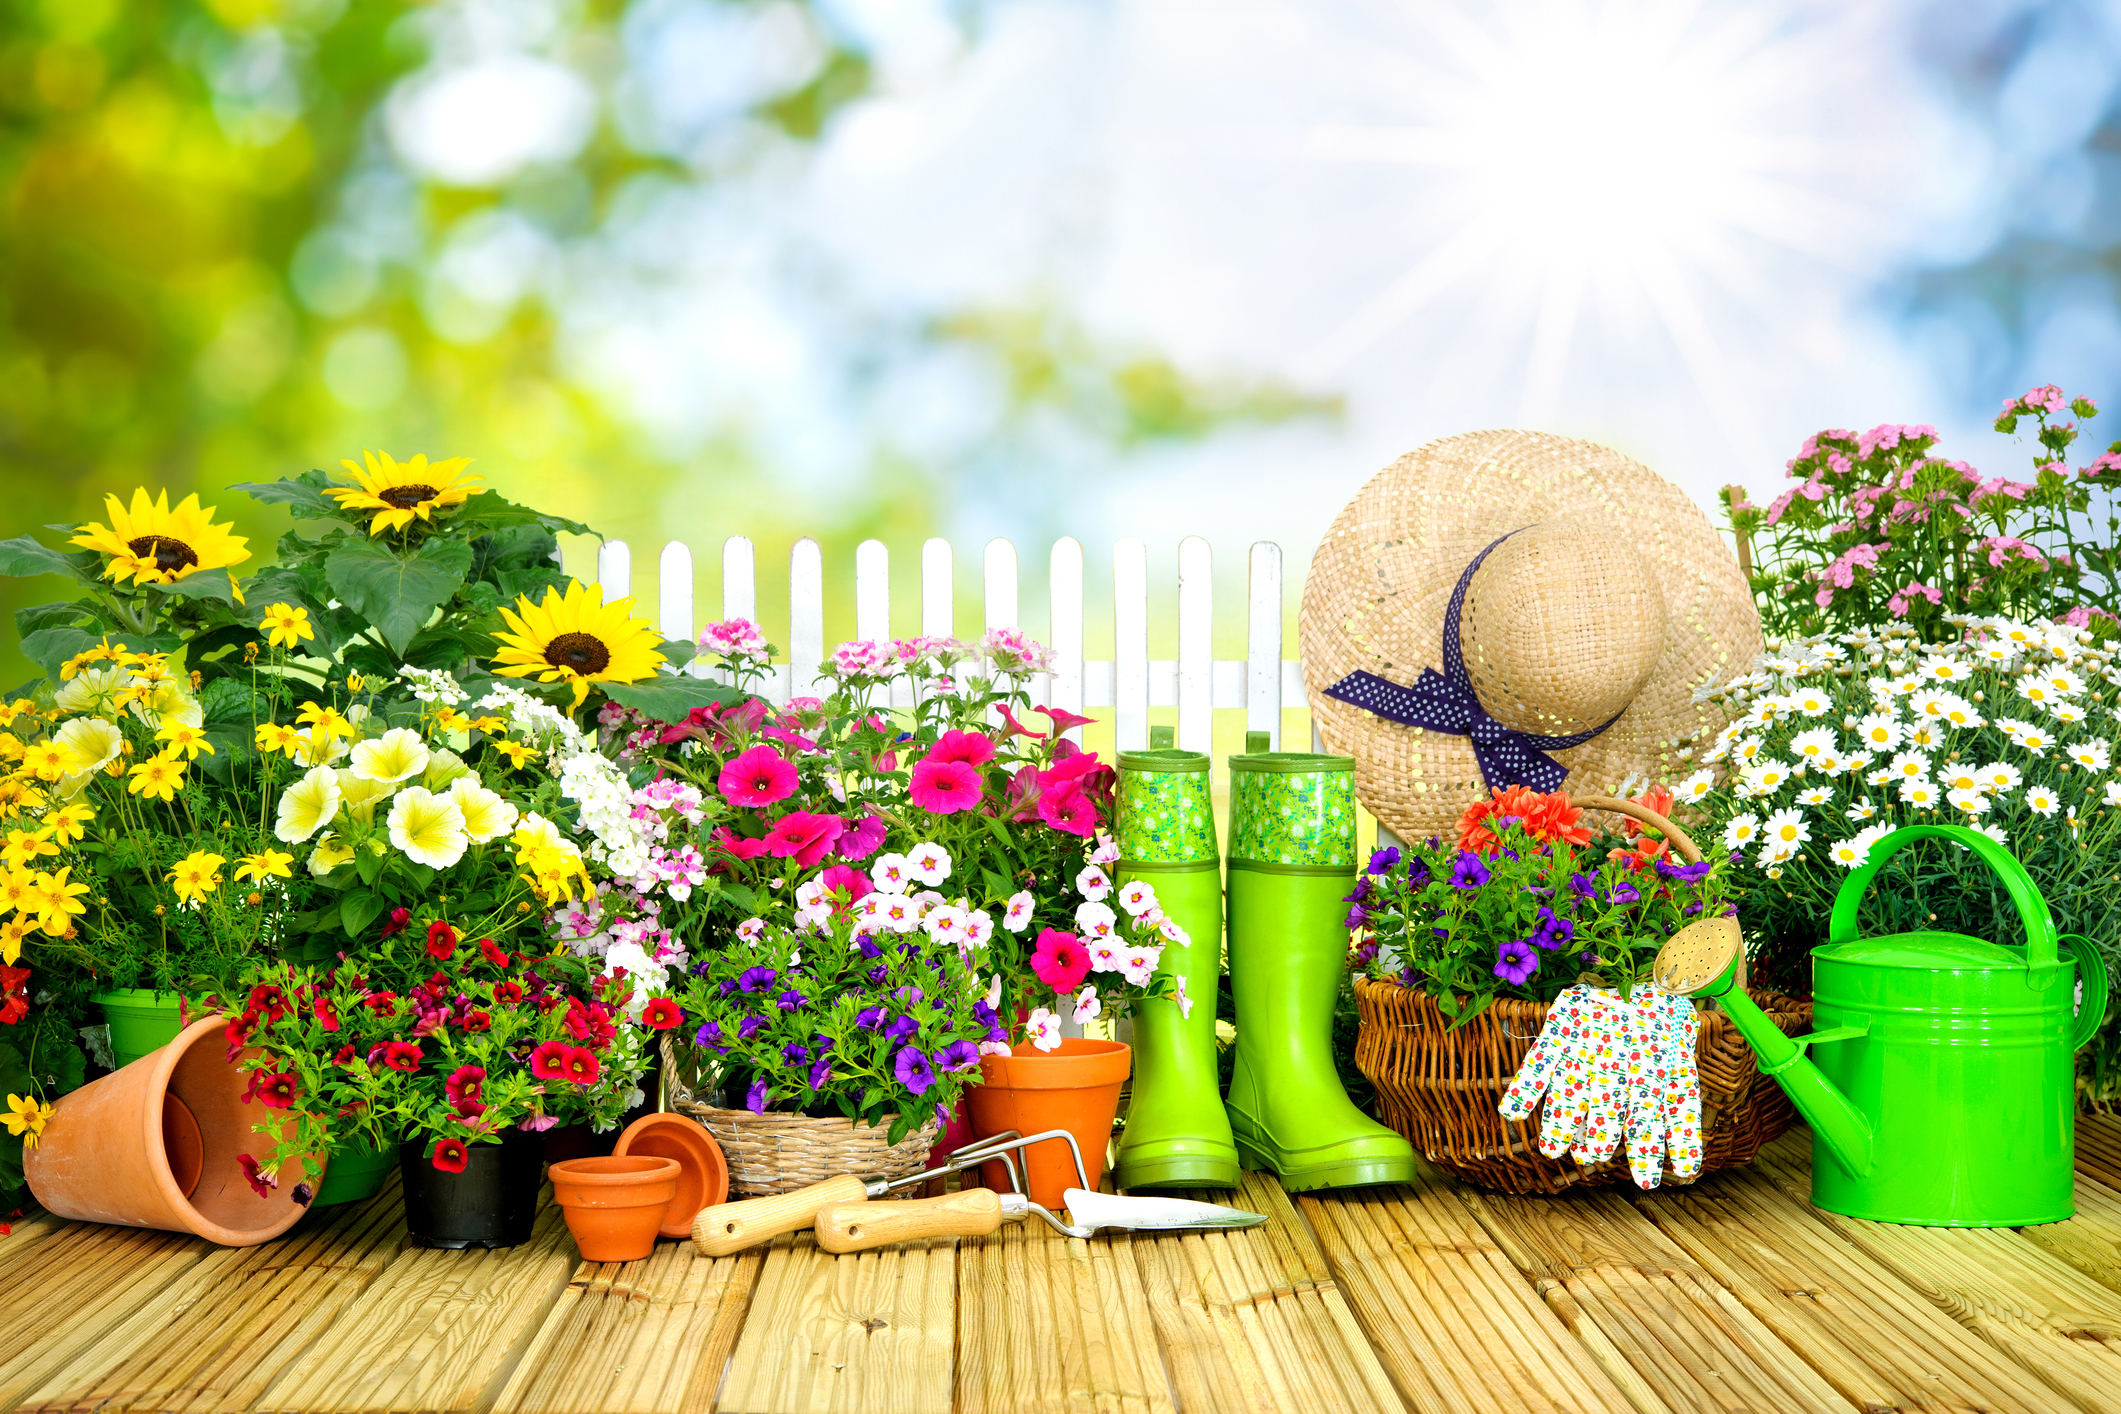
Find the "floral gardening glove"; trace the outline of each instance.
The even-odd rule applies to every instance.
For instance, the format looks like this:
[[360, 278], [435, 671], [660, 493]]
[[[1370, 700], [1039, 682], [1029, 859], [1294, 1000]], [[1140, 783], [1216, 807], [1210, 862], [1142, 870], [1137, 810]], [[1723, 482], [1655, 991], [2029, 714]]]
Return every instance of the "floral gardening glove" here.
[[1628, 1092], [1622, 1067], [1624, 1023], [1617, 996], [1583, 983], [1566, 988], [1555, 1000], [1539, 1039], [1497, 1109], [1505, 1118], [1527, 1117], [1543, 1092], [1547, 1092], [1540, 1137], [1541, 1152], [1555, 1159], [1571, 1153], [1586, 1167], [1612, 1159], [1625, 1131]]
[[1627, 1006], [1627, 1032], [1625, 1040], [1629, 1092], [1627, 1144], [1631, 1175], [1639, 1188], [1650, 1189], [1661, 1185], [1666, 1156], [1669, 1151], [1675, 1178], [1691, 1178], [1700, 1171], [1699, 1090], [1695, 1061], [1696, 1016], [1690, 1000], [1645, 988]]

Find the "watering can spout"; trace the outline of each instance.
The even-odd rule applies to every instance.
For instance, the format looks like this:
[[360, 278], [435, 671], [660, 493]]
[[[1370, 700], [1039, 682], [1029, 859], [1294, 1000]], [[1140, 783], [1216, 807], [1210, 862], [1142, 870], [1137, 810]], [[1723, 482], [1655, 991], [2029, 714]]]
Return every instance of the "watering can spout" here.
[[1715, 998], [1755, 1052], [1760, 1071], [1775, 1078], [1834, 1158], [1854, 1178], [1866, 1177], [1873, 1167], [1875, 1129], [1869, 1118], [1806, 1055], [1806, 1046], [1814, 1041], [1849, 1039], [1866, 1029], [1854, 1026], [1803, 1038], [1789, 1038], [1734, 982], [1743, 940], [1736, 918], [1703, 919], [1677, 932], [1661, 950], [1655, 970], [1658, 985], [1666, 991]]

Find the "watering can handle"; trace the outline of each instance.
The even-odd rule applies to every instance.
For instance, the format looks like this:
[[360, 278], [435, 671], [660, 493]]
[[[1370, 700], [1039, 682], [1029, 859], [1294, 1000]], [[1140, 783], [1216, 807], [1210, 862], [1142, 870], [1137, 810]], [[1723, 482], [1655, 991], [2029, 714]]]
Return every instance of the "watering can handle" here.
[[1839, 890], [1832, 909], [1828, 942], [1833, 945], [1858, 939], [1857, 913], [1871, 882], [1891, 856], [1907, 846], [1925, 838], [1948, 840], [1966, 846], [1992, 868], [2009, 894], [2024, 925], [2027, 938], [2027, 964], [2034, 969], [2050, 969], [2058, 964], [2056, 932], [2046, 903], [2022, 865], [1990, 837], [1962, 826], [1920, 824], [1901, 828], [1873, 843], [1867, 861], [1854, 871]]
[[2076, 1017], [2071, 1042], [2072, 1053], [2088, 1044], [2105, 1019], [2109, 995], [2109, 975], [2104, 957], [2088, 939], [2077, 935], [2062, 935], [2062, 940], [2070, 945], [2076, 963], [2078, 983], [2081, 989], [2081, 1004]]

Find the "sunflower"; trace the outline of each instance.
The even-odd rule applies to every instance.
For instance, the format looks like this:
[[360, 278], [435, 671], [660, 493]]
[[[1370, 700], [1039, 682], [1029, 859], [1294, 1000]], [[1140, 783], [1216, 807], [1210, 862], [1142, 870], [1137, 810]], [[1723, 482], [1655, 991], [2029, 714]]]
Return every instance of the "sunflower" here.
[[665, 660], [659, 650], [660, 636], [645, 620], [630, 617], [631, 597], [605, 605], [599, 591], [571, 579], [564, 594], [549, 586], [541, 604], [533, 606], [527, 596], [519, 597], [515, 612], [503, 607], [502, 614], [512, 631], [495, 634], [504, 647], [491, 660], [498, 675], [523, 677], [535, 675], [543, 682], [571, 682], [577, 709], [585, 701], [591, 681], [631, 683], [654, 675]]
[[115, 582], [130, 578], [139, 583], [172, 583], [200, 570], [233, 566], [250, 559], [246, 538], [231, 534], [231, 525], [212, 523], [215, 507], [200, 508], [196, 494], [187, 497], [171, 511], [166, 490], [150, 503], [145, 487], [136, 489], [129, 510], [113, 494], [106, 497], [111, 527], [95, 522], [82, 525], [70, 543], [110, 556], [104, 573]]
[[374, 510], [369, 529], [371, 535], [408, 526], [414, 518], [428, 521], [433, 511], [463, 503], [473, 492], [484, 490], [480, 478], [461, 474], [470, 458], [458, 457], [430, 464], [423, 452], [400, 466], [387, 454], [364, 453], [366, 470], [349, 460], [342, 462], [358, 485], [326, 487], [324, 493], [337, 499], [342, 510]]

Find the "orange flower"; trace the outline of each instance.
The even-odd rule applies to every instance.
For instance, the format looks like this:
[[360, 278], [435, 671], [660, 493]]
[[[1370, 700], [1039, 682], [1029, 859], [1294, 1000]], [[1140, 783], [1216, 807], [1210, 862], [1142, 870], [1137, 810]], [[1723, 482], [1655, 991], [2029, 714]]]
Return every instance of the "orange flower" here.
[[1500, 842], [1488, 822], [1513, 818], [1521, 822], [1524, 829], [1542, 844], [1560, 841], [1579, 846], [1589, 842], [1589, 832], [1579, 824], [1583, 811], [1572, 806], [1566, 793], [1540, 794], [1520, 784], [1491, 790], [1492, 799], [1470, 805], [1459, 820], [1459, 848], [1481, 854], [1492, 853]]
[[[1633, 850], [1615, 849], [1609, 852], [1609, 859], [1623, 861], [1630, 870], [1644, 869], [1669, 850], [1670, 842], [1662, 837], [1651, 838], [1644, 835], [1647, 827], [1630, 818], [1623, 817], [1622, 825], [1625, 835], [1632, 839], [1640, 838]], [[1664, 785], [1657, 785], [1630, 800], [1652, 812], [1669, 818], [1674, 805], [1674, 794]]]
[[[1631, 798], [1631, 802], [1670, 819], [1674, 804], [1674, 796], [1670, 789], [1662, 785], [1652, 787], [1641, 795]], [[1645, 827], [1633, 819], [1623, 817], [1622, 827], [1626, 837], [1633, 838], [1642, 832]]]

